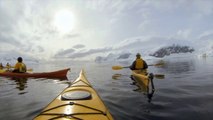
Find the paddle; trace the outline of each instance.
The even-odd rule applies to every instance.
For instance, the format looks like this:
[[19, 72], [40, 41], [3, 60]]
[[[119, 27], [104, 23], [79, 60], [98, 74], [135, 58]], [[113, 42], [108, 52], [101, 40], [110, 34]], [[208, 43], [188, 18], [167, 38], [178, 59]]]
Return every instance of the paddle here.
[[[4, 69], [14, 68], [14, 66], [7, 66], [3, 68], [6, 68]], [[26, 70], [29, 72], [32, 72], [33, 70], [34, 69], [30, 68]]]
[[[122, 76], [129, 77], [131, 75], [125, 75], [119, 74], [115, 74], [111, 77], [114, 79], [117, 79]], [[165, 77], [165, 75], [161, 74], [153, 74], [155, 78], [160, 79], [164, 79]]]
[[[126, 67], [120, 66], [112, 66], [112, 69], [115, 70], [120, 70], [124, 68], [130, 68], [130, 66], [124, 66]], [[161, 74], [154, 74], [154, 77], [160, 79], [164, 79], [165, 77], [165, 75]], [[150, 66], [161, 66], [165, 64], [162, 62], [160, 63], [147, 65]], [[120, 77], [118, 76], [112, 76], [115, 77]], [[121, 73], [120, 75], [122, 76]], [[117, 75], [119, 75], [118, 73]]]
[[26, 70], [29, 72], [32, 72], [34, 70], [31, 68]]
[[[115, 70], [120, 70], [124, 68], [130, 68], [130, 66], [124, 66], [126, 67], [120, 66], [112, 66], [112, 69]], [[164, 64], [162, 63], [156, 63], [158, 64], [153, 64], [147, 66], [162, 66]]]

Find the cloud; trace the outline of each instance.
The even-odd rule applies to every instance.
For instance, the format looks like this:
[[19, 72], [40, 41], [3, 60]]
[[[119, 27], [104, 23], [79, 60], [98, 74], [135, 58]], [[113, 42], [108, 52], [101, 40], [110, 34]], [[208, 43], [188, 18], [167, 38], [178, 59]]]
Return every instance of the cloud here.
[[213, 39], [213, 30], [211, 31], [206, 31], [199, 36], [199, 40], [203, 41], [204, 40], [208, 40]]
[[0, 14], [1, 18], [0, 21], [1, 25], [0, 23], [0, 29], [2, 33], [2, 31], [7, 32], [12, 32], [15, 27], [16, 26], [18, 21], [22, 16], [24, 12], [23, 10], [24, 6], [21, 2], [11, 1], [7, 1], [5, 0], [0, 2]]
[[36, 46], [36, 51], [38, 51], [38, 53], [44, 52], [45, 51], [43, 47], [41, 46]]
[[121, 54], [117, 59], [127, 59], [131, 56], [129, 55], [133, 55], [130, 53], [123, 53], [125, 54]]
[[75, 53], [75, 50], [71, 48], [70, 49], [64, 50], [62, 50], [55, 54], [54, 57], [57, 57], [55, 58], [60, 57], [66, 57], [73, 53], [74, 51]]
[[85, 45], [81, 44], [76, 44], [78, 45], [74, 45], [73, 48], [78, 49], [85, 48]]
[[3, 35], [0, 31], [0, 39], [1, 45], [3, 43], [8, 44], [20, 46], [22, 44], [12, 36], [8, 36], [4, 34]]
[[[116, 52], [117, 50], [117, 53], [122, 52], [122, 51], [128, 53], [135, 53], [135, 54], [139, 52], [143, 54], [149, 54], [147, 53], [153, 50], [153, 49], [157, 49], [163, 46], [167, 46], [165, 45], [170, 44], [174, 41], [169, 42], [170, 40], [169, 38], [161, 37], [135, 37], [137, 38], [132, 38], [126, 39], [122, 41], [114, 46], [113, 47]], [[167, 43], [168, 42], [170, 43]]]
[[91, 49], [86, 51], [78, 51], [70, 55], [69, 58], [73, 58], [73, 59], [77, 58], [90, 57], [90, 55], [101, 53], [108, 52], [112, 50], [112, 48], [108, 47], [104, 48]]
[[[212, 37], [212, 31], [213, 1], [209, 0], [204, 1], [200, 0], [195, 1], [191, 0], [179, 0], [174, 2], [170, 0], [159, 1], [147, 0], [138, 0], [130, 1], [124, 0], [78, 1], [69, 1], [65, 0], [55, 1], [48, 0], [44, 1], [36, 0], [30, 0], [14, 1], [2, 0], [0, 3], [0, 44], [5, 46], [0, 48], [1, 52], [16, 50], [24, 54], [29, 54], [29, 52], [35, 56], [39, 55], [44, 58], [51, 57], [67, 57], [75, 59], [80, 58], [89, 58], [104, 54], [114, 53], [119, 56], [122, 53], [134, 53], [141, 52], [146, 54], [154, 49], [168, 45], [175, 44], [193, 44], [200, 43], [203, 47], [207, 44], [211, 44]], [[64, 9], [71, 10], [76, 18], [75, 28], [68, 34], [61, 34], [53, 24], [55, 12]], [[101, 45], [104, 48], [100, 48]]]
[[[118, 43], [111, 47], [100, 48], [85, 50], [77, 50], [69, 55], [68, 57], [73, 59], [84, 58], [86, 57], [89, 58], [93, 55], [99, 56], [99, 57], [95, 59], [109, 59], [105, 57], [103, 57], [107, 54], [112, 53], [118, 56], [117, 59], [128, 59], [132, 54], [141, 53], [144, 55], [149, 55], [149, 53], [155, 51], [160, 48], [166, 46], [176, 44], [185, 45], [192, 44], [188, 40], [172, 38], [168, 37], [137, 37], [135, 38], [131, 38], [121, 41], [123, 42]], [[101, 55], [101, 56], [99, 55], [100, 53]], [[104, 53], [106, 54], [103, 54]]]
[[78, 34], [68, 34], [66, 35], [65, 33], [64, 38], [66, 39], [75, 38], [81, 36]]
[[[195, 40], [194, 47], [195, 45], [197, 49], [199, 49], [203, 50], [203, 48], [206, 52], [207, 51], [206, 48], [211, 48], [213, 46], [213, 31], [206, 31], [204, 32], [200, 35], [198, 39]], [[213, 51], [211, 49], [209, 50]]]

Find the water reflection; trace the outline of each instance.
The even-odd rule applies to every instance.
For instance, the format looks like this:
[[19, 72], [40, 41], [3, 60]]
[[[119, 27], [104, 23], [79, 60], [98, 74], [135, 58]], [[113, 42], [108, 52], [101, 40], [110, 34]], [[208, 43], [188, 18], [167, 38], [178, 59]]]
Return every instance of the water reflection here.
[[112, 77], [112, 79], [117, 80], [121, 80], [122, 78], [120, 77], [127, 77], [131, 79], [129, 80], [133, 80], [132, 81], [131, 85], [133, 85], [137, 86], [137, 88], [132, 90], [134, 91], [143, 93], [143, 95], [147, 96], [148, 100], [146, 100], [150, 103], [152, 100], [153, 94], [154, 96], [155, 89], [153, 79], [154, 79], [154, 75], [152, 74], [150, 74], [148, 85], [148, 86], [144, 84], [138, 84], [131, 75], [130, 75], [114, 74]]
[[185, 60], [187, 59], [180, 61], [175, 60], [171, 61], [165, 61], [165, 64], [163, 66], [159, 67], [159, 68], [158, 70], [165, 73], [176, 74], [185, 73], [191, 71], [195, 71], [195, 65], [194, 61], [190, 60]]
[[[25, 78], [17, 77], [13, 77], [9, 79], [15, 81], [16, 89], [17, 89], [21, 92], [18, 94], [23, 94], [27, 93], [27, 91], [23, 91], [28, 87], [27, 82], [28, 80], [33, 79], [39, 79], [37, 78]], [[64, 81], [68, 80], [66, 76], [66, 78], [62, 77], [64, 78], [59, 78], [61, 79], [57, 78], [58, 79], [48, 78], [50, 79], [44, 78], [38, 80], [43, 80], [41, 81], [46, 80], [52, 79], [57, 81], [61, 81], [61, 84], [63, 80]], [[69, 84], [66, 82], [64, 82], [64, 84]]]
[[25, 78], [12, 78], [12, 80], [15, 80], [17, 86], [16, 87], [18, 90], [23, 91], [26, 87], [27, 89], [27, 80], [29, 79]]
[[[132, 77], [130, 77], [133, 82], [133, 84], [137, 85], [139, 87], [133, 91], [140, 91], [145, 95], [147, 96], [149, 104], [152, 100], [152, 98], [154, 94], [155, 90], [153, 79], [154, 79], [154, 76], [151, 72], [148, 76], [148, 85], [145, 85], [144, 82], [140, 83], [140, 84], [135, 81], [134, 77], [130, 76]], [[141, 81], [143, 81], [142, 79]]]

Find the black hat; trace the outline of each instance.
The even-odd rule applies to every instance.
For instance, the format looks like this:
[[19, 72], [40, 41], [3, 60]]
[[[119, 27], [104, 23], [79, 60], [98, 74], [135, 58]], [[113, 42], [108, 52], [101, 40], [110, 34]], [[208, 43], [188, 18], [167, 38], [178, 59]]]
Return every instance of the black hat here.
[[22, 62], [23, 58], [22, 60], [22, 57], [18, 57], [17, 60], [18, 62]]

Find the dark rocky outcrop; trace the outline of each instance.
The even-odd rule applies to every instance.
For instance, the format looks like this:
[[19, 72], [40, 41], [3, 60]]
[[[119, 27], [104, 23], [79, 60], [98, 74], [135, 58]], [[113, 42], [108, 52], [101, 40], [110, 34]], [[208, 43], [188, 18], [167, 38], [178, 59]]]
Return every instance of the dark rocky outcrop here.
[[152, 54], [150, 54], [150, 56], [159, 57], [169, 56], [170, 54], [185, 53], [191, 53], [195, 50], [189, 46], [183, 46], [177, 45], [174, 45], [170, 46], [161, 48]]

